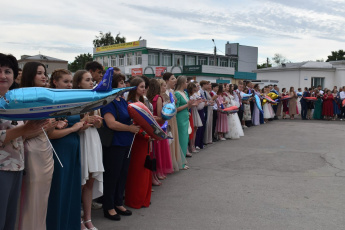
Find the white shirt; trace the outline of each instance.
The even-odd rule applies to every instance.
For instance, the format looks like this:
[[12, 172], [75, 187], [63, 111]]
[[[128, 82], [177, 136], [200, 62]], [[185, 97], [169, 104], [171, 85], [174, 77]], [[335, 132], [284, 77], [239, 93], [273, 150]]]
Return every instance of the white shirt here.
[[341, 91], [339, 95], [340, 95], [340, 99], [342, 100], [345, 99], [345, 92], [343, 91]]
[[[214, 103], [213, 108], [213, 110], [218, 110], [218, 108], [217, 103]], [[215, 95], [216, 95], [218, 94], [213, 91], [211, 92]], [[212, 97], [212, 96], [211, 95], [211, 97]]]

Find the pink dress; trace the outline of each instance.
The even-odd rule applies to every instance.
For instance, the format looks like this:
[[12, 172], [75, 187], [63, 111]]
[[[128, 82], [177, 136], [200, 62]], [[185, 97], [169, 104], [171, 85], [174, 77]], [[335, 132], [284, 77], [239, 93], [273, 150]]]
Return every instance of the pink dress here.
[[[216, 132], [221, 133], [227, 133], [229, 131], [228, 128], [228, 123], [227, 114], [219, 111], [217, 111], [218, 115], [217, 113], [216, 130]], [[224, 100], [222, 95], [218, 95], [218, 98], [216, 100], [218, 107], [218, 109], [221, 109], [221, 105], [223, 104]]]
[[[173, 168], [171, 154], [169, 145], [169, 141], [166, 139], [167, 140], [154, 141], [154, 148], [153, 150], [155, 154], [156, 160], [157, 175], [160, 176], [164, 176], [173, 172]], [[153, 115], [157, 117], [157, 102], [158, 98], [161, 98], [163, 104], [163, 99], [160, 95], [156, 95], [153, 100], [152, 102], [153, 108]]]

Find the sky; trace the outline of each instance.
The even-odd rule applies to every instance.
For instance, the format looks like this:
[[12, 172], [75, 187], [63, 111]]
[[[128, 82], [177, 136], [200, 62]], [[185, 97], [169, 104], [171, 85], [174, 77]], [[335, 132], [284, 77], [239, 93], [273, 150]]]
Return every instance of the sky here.
[[54, 1], [28, 0], [0, 0], [2, 10], [0, 14], [0, 53], [11, 53], [19, 59], [21, 55], [34, 55], [41, 54], [65, 60], [72, 62], [77, 55], [84, 53], [93, 53], [93, 41], [100, 31], [111, 32], [114, 36], [120, 32], [121, 36], [125, 36], [128, 42], [137, 40], [141, 37], [147, 40], [147, 47], [213, 53], [214, 40], [219, 54], [225, 54], [225, 42], [258, 47], [258, 64], [264, 63], [267, 57], [272, 58], [277, 52], [292, 62], [326, 59], [334, 51], [345, 48], [345, 0], [259, 0], [243, 0], [239, 1], [229, 0], [189, 0], [159, 1], [147, 0], [143, 1], [99, 0], [95, 1], [83, 0], [60, 0]]

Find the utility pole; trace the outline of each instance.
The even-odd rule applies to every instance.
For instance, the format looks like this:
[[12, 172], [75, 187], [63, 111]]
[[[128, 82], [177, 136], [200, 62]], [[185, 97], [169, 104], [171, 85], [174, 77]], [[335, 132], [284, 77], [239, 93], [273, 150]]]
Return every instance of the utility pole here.
[[266, 66], [268, 69], [269, 65], [269, 58], [267, 56], [267, 62]]
[[214, 41], [214, 39], [212, 39], [212, 40], [214, 44], [214, 66], [217, 66], [217, 63], [216, 54], [217, 56], [216, 51], [217, 53], [216, 45]]

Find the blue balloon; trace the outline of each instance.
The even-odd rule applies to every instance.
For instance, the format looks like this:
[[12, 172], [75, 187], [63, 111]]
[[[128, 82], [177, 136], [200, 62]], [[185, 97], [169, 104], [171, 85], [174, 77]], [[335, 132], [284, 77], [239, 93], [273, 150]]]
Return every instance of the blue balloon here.
[[169, 121], [165, 121], [163, 125], [161, 127], [164, 132], [167, 132], [168, 122]]
[[174, 103], [169, 103], [163, 106], [161, 114], [163, 119], [165, 120], [169, 120], [173, 117], [174, 117], [177, 111], [176, 106]]
[[112, 89], [111, 85], [113, 69], [109, 68], [99, 85], [93, 89], [54, 89], [39, 87], [20, 88], [8, 91], [5, 96], [0, 98], [0, 118], [10, 120], [34, 120], [63, 117], [89, 112], [100, 108], [106, 105], [112, 101], [117, 97], [121, 96], [125, 92], [133, 89], [137, 87], [120, 88]]
[[261, 113], [263, 113], [262, 106], [261, 105], [261, 101], [259, 97], [257, 96], [259, 95], [255, 95], [254, 97], [256, 102], [256, 104]]

